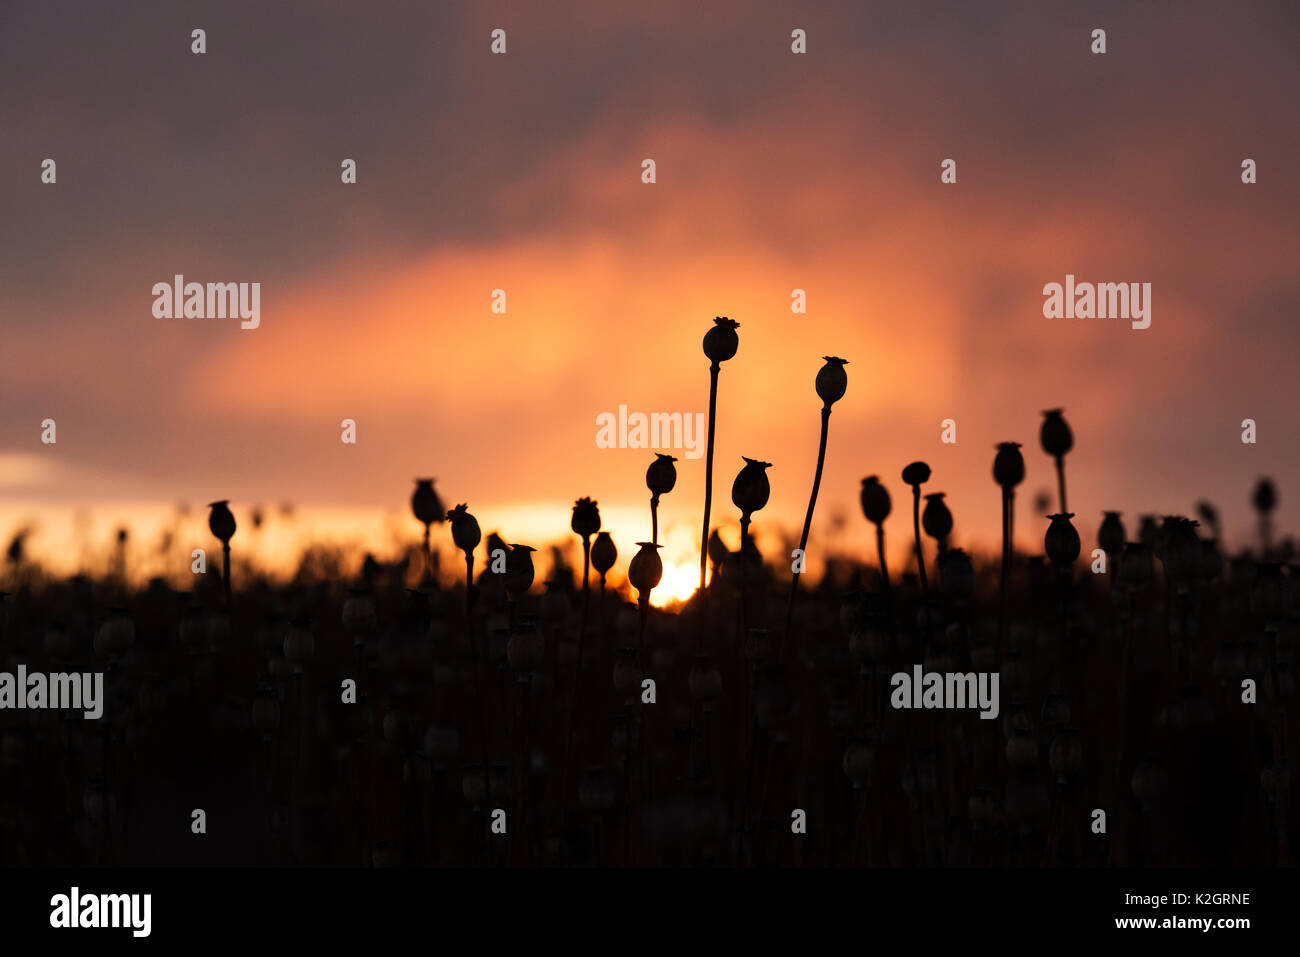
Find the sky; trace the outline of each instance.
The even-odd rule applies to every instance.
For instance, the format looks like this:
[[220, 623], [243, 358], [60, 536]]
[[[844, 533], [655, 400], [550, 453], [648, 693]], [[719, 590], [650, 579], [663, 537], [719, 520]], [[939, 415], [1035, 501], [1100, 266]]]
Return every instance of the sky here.
[[[406, 513], [413, 477], [434, 476], [447, 505], [466, 501], [485, 529], [535, 544], [564, 536], [573, 499], [596, 498], [625, 560], [648, 535], [647, 450], [597, 447], [601, 412], [706, 412], [709, 368], [700, 341], [716, 315], [739, 320], [740, 349], [720, 372], [713, 518], [733, 529], [730, 484], [746, 455], [771, 462], [772, 503], [754, 519], [760, 542], [798, 532], [812, 483], [821, 408], [812, 384], [826, 354], [848, 358], [848, 394], [835, 406], [810, 551], [871, 541], [856, 501], [861, 478], [878, 473], [895, 498], [890, 548], [907, 546], [905, 463], [925, 459], [956, 517], [955, 543], [978, 550], [996, 548], [1000, 498], [990, 472], [995, 442], [1022, 441], [1028, 466], [1017, 532], [1024, 547], [1039, 547], [1045, 522], [1030, 510], [1034, 493], [1054, 490], [1053, 464], [1037, 445], [1041, 410], [1063, 406], [1076, 438], [1067, 462], [1068, 501], [1088, 547], [1103, 510], [1188, 514], [1203, 497], [1219, 505], [1230, 543], [1251, 543], [1250, 489], [1260, 474], [1278, 480], [1280, 527], [1300, 525], [1296, 220], [1300, 207], [1300, 12], [1294, 4], [683, 3], [143, 2], [120, 5], [5, 0], [0, 18], [0, 536], [32, 524], [32, 548], [72, 562], [68, 536], [160, 519], [189, 502], [198, 538], [205, 503], [230, 498], [238, 518], [256, 503], [294, 502], [302, 526], [378, 549], [420, 530]], [[1069, 274], [1087, 282], [1151, 282], [1151, 328], [1136, 331], [1125, 320], [1044, 319], [1043, 286]], [[180, 272], [190, 281], [261, 282], [261, 323], [154, 317], [152, 286]], [[689, 567], [698, 541], [705, 462], [677, 449], [678, 485], [660, 506], [670, 563]], [[1241, 183], [1242, 159], [1256, 160], [1258, 182]], [[57, 183], [41, 183], [43, 159], [57, 160]], [[206, 30], [207, 53], [191, 53], [192, 29]], [[807, 314], [791, 312], [792, 289], [806, 290]], [[43, 419], [56, 419], [57, 443], [41, 443]], [[357, 161], [356, 184], [339, 181], [345, 158]], [[791, 53], [793, 29], [806, 30], [807, 53]], [[356, 444], [340, 441], [342, 419], [356, 421]], [[1106, 30], [1106, 54], [1091, 53], [1093, 29]], [[506, 30], [506, 54], [490, 52], [495, 28]], [[1240, 441], [1245, 418], [1256, 420], [1257, 443]], [[956, 184], [939, 180], [947, 158], [956, 160]], [[956, 443], [941, 442], [943, 420], [956, 421]], [[506, 290], [506, 313], [492, 313], [494, 289]], [[655, 160], [656, 182], [641, 181], [645, 158]]]

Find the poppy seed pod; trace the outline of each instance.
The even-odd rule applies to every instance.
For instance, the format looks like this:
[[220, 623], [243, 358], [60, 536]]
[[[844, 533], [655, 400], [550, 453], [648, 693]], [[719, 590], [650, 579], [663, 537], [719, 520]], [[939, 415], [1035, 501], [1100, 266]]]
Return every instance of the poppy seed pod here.
[[1025, 476], [1025, 465], [1020, 444], [1016, 442], [1003, 442], [996, 445], [997, 451], [993, 466], [993, 476], [997, 484], [1005, 489], [1012, 489], [1022, 482]]
[[972, 563], [966, 552], [961, 549], [950, 549], [939, 555], [940, 589], [952, 599], [959, 602], [968, 601], [973, 591], [974, 575]]
[[1040, 429], [1040, 442], [1043, 449], [1046, 453], [1055, 457], [1063, 456], [1073, 448], [1073, 438], [1071, 430], [1062, 415], [1063, 409], [1043, 411], [1044, 419]]
[[228, 500], [220, 500], [209, 504], [210, 512], [208, 520], [210, 530], [214, 536], [223, 542], [223, 544], [228, 544], [236, 530], [236, 521], [228, 506]]
[[525, 619], [509, 640], [506, 649], [506, 657], [510, 666], [516, 673], [520, 681], [525, 681], [537, 671], [543, 662], [545, 651], [545, 640], [541, 631], [533, 621]]
[[424, 525], [443, 522], [446, 516], [444, 506], [433, 485], [434, 479], [416, 479], [416, 488], [412, 495], [411, 504], [413, 515]]
[[349, 589], [349, 595], [342, 606], [342, 622], [346, 631], [356, 636], [372, 633], [377, 629], [376, 609], [368, 588], [359, 587]]
[[726, 317], [716, 317], [714, 326], [709, 329], [703, 340], [703, 347], [706, 357], [718, 364], [735, 356], [738, 348], [738, 336], [735, 330], [739, 327], [739, 323]]
[[1141, 544], [1155, 551], [1159, 534], [1159, 528], [1154, 515], [1143, 515], [1140, 519], [1140, 525], [1138, 538]]
[[617, 558], [617, 549], [608, 532], [602, 530], [597, 536], [591, 548], [591, 563], [600, 575], [604, 576], [613, 566]]
[[303, 664], [309, 663], [314, 657], [315, 645], [313, 634], [308, 623], [303, 620], [296, 620], [291, 625], [284, 639], [282, 648], [284, 659], [300, 669]]
[[638, 592], [639, 596], [647, 598], [651, 590], [659, 584], [662, 578], [663, 568], [658, 552], [660, 546], [653, 543], [638, 542], [639, 550], [629, 563], [628, 580]]
[[733, 504], [745, 515], [749, 515], [764, 508], [770, 498], [770, 484], [765, 471], [772, 466], [769, 463], [746, 457], [742, 457], [746, 464], [738, 474], [733, 484], [732, 493]]
[[824, 401], [824, 408], [829, 409], [832, 404], [844, 396], [847, 386], [847, 375], [844, 367], [848, 361], [837, 357], [829, 356], [824, 356], [825, 365], [818, 371], [815, 382], [815, 386], [818, 397]]
[[672, 456], [661, 453], [656, 453], [656, 458], [647, 469], [646, 482], [648, 488], [654, 495], [662, 495], [671, 492], [675, 485], [677, 476], [674, 463], [677, 459]]
[[601, 523], [597, 503], [588, 497], [582, 497], [575, 502], [572, 512], [571, 528], [574, 533], [584, 538], [588, 538], [599, 531]]
[[905, 467], [902, 473], [902, 479], [904, 483], [913, 486], [919, 486], [928, 481], [931, 475], [930, 467], [924, 462], [918, 461], [912, 463]]
[[922, 517], [922, 524], [926, 533], [940, 542], [945, 541], [951, 533], [953, 526], [953, 516], [944, 501], [945, 493], [932, 493], [925, 496], [927, 502]]
[[1184, 517], [1170, 516], [1165, 519], [1162, 529], [1163, 544], [1162, 561], [1167, 575], [1177, 583], [1187, 583], [1194, 577], [1199, 563], [1200, 541], [1195, 529], [1198, 523]]
[[1079, 555], [1081, 544], [1077, 531], [1070, 521], [1074, 513], [1060, 513], [1049, 516], [1050, 524], [1045, 534], [1044, 543], [1045, 552], [1054, 565], [1071, 565]]
[[1122, 549], [1124, 545], [1126, 532], [1120, 517], [1120, 512], [1106, 511], [1097, 534], [1097, 544], [1112, 560]]
[[889, 516], [891, 509], [891, 501], [890, 496], [886, 488], [880, 484], [877, 476], [873, 475], [863, 479], [860, 494], [860, 502], [864, 516], [873, 524], [880, 525]]
[[526, 594], [533, 584], [535, 573], [531, 553], [536, 550], [532, 546], [512, 544], [506, 558], [505, 587], [510, 598], [515, 601]]
[[1266, 514], [1271, 512], [1276, 507], [1277, 497], [1275, 485], [1270, 478], [1261, 478], [1255, 487], [1252, 498], [1253, 507], [1257, 510]]
[[481, 540], [481, 531], [478, 523], [474, 516], [468, 512], [466, 504], [459, 504], [448, 513], [446, 517], [450, 521], [453, 540], [455, 546], [468, 555], [472, 553]]

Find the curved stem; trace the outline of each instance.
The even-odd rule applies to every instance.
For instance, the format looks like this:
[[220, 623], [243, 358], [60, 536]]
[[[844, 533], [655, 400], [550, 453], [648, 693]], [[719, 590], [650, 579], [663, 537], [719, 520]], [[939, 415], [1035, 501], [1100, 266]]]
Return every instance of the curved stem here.
[[658, 544], [657, 521], [657, 509], [659, 501], [659, 493], [653, 493], [650, 502], [652, 521], [652, 544]]
[[700, 556], [700, 590], [704, 592], [706, 576], [707, 549], [711, 503], [717, 389], [720, 366], [715, 360], [710, 366], [710, 391], [706, 462], [706, 473], [705, 496]]
[[[830, 407], [825, 405], [821, 411], [821, 429], [818, 456], [813, 485], [802, 531], [799, 548], [801, 558], [800, 565], [806, 560], [806, 548], [823, 470], [827, 442]], [[795, 571], [792, 577], [791, 587], [788, 599], [783, 644], [788, 638], [792, 620], [793, 604], [801, 572]]]

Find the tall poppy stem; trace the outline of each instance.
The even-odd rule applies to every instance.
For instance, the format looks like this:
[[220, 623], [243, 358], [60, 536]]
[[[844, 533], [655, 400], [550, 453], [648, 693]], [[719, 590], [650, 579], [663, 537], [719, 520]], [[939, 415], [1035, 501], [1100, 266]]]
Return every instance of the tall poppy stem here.
[[[805, 551], [808, 539], [823, 470], [827, 444], [830, 409], [828, 404], [821, 411], [821, 427], [818, 456], [813, 485], [802, 531], [799, 548], [801, 566], [806, 558]], [[782, 652], [784, 652], [784, 644], [788, 640], [792, 622], [793, 605], [801, 572], [794, 570], [787, 606]]]
[[879, 565], [886, 599], [888, 600], [891, 594], [890, 581], [887, 567], [884, 542], [884, 537], [883, 524], [877, 524], [876, 529], [876, 537]]
[[1002, 555], [999, 597], [1000, 606], [999, 625], [999, 647], [998, 662], [1002, 662], [1005, 655], [1008, 611], [1007, 602], [1008, 581], [1010, 570], [1011, 546], [1011, 530], [1012, 494], [1008, 488], [1002, 488]]
[[474, 563], [472, 554], [467, 554], [466, 561], [467, 570], [465, 592], [465, 604], [467, 619], [468, 635], [471, 653], [480, 736], [480, 748], [486, 801], [490, 803], [491, 797], [490, 767], [488, 761], [488, 742], [485, 704], [477, 645], [474, 632], [472, 602], [473, 568]]
[[1058, 482], [1060, 506], [1060, 512], [1063, 514], [1068, 512], [1066, 504], [1066, 488], [1064, 464], [1064, 456], [1058, 455], [1055, 460]]
[[713, 361], [710, 368], [710, 391], [706, 462], [706, 478], [702, 536], [700, 554], [700, 591], [704, 592], [706, 577], [707, 549], [711, 504], [717, 390], [720, 367], [719, 361]]
[[923, 633], [927, 643], [929, 642], [930, 606], [928, 587], [920, 528], [920, 485], [913, 485], [914, 499], [913, 511], [915, 551], [922, 589], [922, 598], [923, 606], [922, 611]]
[[229, 612], [232, 608], [232, 589], [230, 577], [230, 550], [229, 541], [223, 542], [223, 581], [225, 590], [226, 606]]
[[659, 495], [657, 492], [652, 494], [650, 502], [652, 521], [652, 544], [658, 544], [657, 529], [657, 508], [659, 501]]

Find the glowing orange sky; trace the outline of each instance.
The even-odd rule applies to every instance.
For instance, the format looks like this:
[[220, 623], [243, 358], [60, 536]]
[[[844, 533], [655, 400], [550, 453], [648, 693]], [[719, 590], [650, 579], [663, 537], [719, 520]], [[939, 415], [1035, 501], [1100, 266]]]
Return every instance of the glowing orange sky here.
[[[1077, 438], [1068, 462], [1071, 507], [1088, 542], [1104, 509], [1187, 513], [1202, 496], [1217, 501], [1238, 544], [1250, 537], [1249, 488], [1260, 473], [1280, 480], [1282, 527], [1297, 525], [1296, 330], [1296, 27], [1294, 11], [1268, 5], [1226, 20], [1214, 6], [1180, 5], [1178, 20], [1103, 7], [1112, 52], [1088, 55], [1089, 20], [1076, 13], [1012, 8], [980, 17], [941, 5], [867, 17], [853, 5], [628, 9], [584, 3], [431, 14], [380, 3], [362, 24], [339, 3], [307, 24], [248, 3], [206, 12], [212, 51], [204, 63], [177, 45], [191, 18], [159, 5], [120, 22], [26, 7], [4, 38], [4, 204], [15, 212], [3, 234], [0, 454], [0, 533], [51, 506], [123, 513], [127, 503], [296, 501], [309, 509], [404, 509], [414, 475], [436, 475], [447, 504], [468, 501], [487, 531], [534, 510], [567, 534], [567, 507], [581, 494], [622, 515], [621, 557], [631, 557], [650, 451], [598, 449], [594, 421], [601, 411], [705, 412], [708, 368], [699, 343], [715, 314], [740, 320], [740, 351], [721, 372], [714, 518], [734, 526], [729, 487], [744, 454], [771, 461], [772, 501], [756, 528], [796, 528], [811, 485], [819, 419], [812, 381], [824, 354], [848, 357], [849, 393], [835, 408], [812, 551], [839, 513], [864, 545], [868, 538], [855, 500], [861, 477], [880, 473], [894, 497], [893, 546], [906, 542], [904, 463], [925, 458], [955, 514], [957, 543], [985, 548], [998, 535], [998, 496], [989, 473], [996, 441], [1023, 441], [1029, 467], [1017, 530], [1026, 544], [1041, 539], [1028, 503], [1054, 476], [1036, 441], [1040, 409], [1063, 406]], [[198, 281], [262, 281], [262, 328], [152, 318], [150, 286], [178, 272]], [[1042, 286], [1070, 272], [1082, 279], [1153, 283], [1153, 325], [1042, 318]], [[662, 504], [665, 528], [698, 529], [704, 465], [679, 453], [679, 485]], [[490, 58], [485, 37], [496, 24], [509, 29], [509, 55]], [[59, 184], [39, 184], [39, 159], [59, 158]], [[788, 53], [792, 25], [809, 29], [809, 54]], [[343, 156], [358, 158], [358, 185], [337, 182]], [[1241, 157], [1260, 162], [1259, 184], [1239, 183]], [[39, 421], [58, 419], [58, 446], [41, 446]], [[958, 184], [940, 185], [939, 161], [957, 159]], [[1241, 445], [1240, 420], [1257, 419], [1259, 444]], [[357, 420], [358, 445], [339, 443], [341, 419]], [[808, 315], [790, 314], [791, 289], [807, 290]], [[640, 183], [641, 158], [656, 159], [658, 183]], [[940, 444], [940, 421], [957, 421], [958, 444]], [[490, 313], [494, 288], [507, 290], [508, 314]]]

